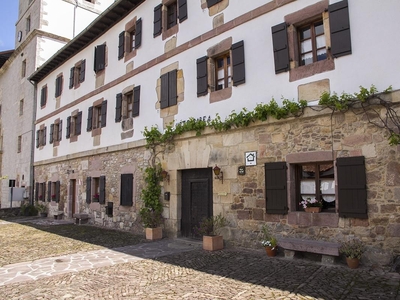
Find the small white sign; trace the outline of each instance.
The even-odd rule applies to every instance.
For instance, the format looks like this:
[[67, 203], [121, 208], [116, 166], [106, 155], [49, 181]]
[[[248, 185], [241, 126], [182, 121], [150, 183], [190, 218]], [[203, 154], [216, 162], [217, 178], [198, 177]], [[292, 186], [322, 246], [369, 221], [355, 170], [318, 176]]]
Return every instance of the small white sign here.
[[245, 160], [246, 166], [254, 166], [256, 165], [256, 161], [257, 155], [256, 151], [252, 151], [250, 152], [246, 152], [245, 155]]

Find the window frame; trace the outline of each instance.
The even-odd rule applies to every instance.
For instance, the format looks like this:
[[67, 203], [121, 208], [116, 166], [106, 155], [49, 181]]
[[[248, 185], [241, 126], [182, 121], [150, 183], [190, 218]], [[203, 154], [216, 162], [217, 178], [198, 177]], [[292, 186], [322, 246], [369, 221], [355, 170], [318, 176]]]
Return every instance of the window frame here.
[[41, 148], [46, 145], [46, 137], [47, 127], [43, 125], [42, 124], [36, 132], [36, 148], [42, 149]]
[[[318, 60], [318, 54], [317, 54], [319, 50], [325, 49], [326, 53], [325, 54], [326, 56], [324, 60], [329, 58], [328, 57], [328, 50], [326, 46], [318, 48], [317, 45], [317, 38], [324, 35], [324, 39], [326, 43], [325, 30], [324, 30], [322, 34], [317, 34], [315, 29], [317, 24], [322, 25], [322, 29], [324, 26], [323, 19], [321, 18], [310, 22], [307, 24], [297, 28], [298, 36], [298, 43], [299, 43], [298, 47], [299, 51], [298, 50], [299, 59], [298, 57], [299, 66], [303, 66], [318, 62], [323, 60]], [[310, 40], [311, 42], [311, 51], [302, 52], [302, 47], [301, 46], [302, 42], [307, 41], [305, 40]], [[302, 57], [303, 54], [306, 54], [311, 52], [313, 61], [310, 63], [303, 62]], [[305, 28], [309, 28], [310, 32], [310, 38], [304, 39], [301, 38], [301, 34]]]
[[[215, 75], [214, 90], [217, 91], [222, 90], [228, 88], [232, 86], [232, 68], [231, 55], [231, 51], [224, 53], [214, 58], [214, 63], [215, 67], [214, 69]], [[223, 77], [219, 78], [219, 75], [218, 75], [221, 70], [223, 73]], [[223, 87], [219, 88], [220, 84], [218, 83], [223, 80]], [[222, 60], [222, 67], [219, 67], [218, 61]]]

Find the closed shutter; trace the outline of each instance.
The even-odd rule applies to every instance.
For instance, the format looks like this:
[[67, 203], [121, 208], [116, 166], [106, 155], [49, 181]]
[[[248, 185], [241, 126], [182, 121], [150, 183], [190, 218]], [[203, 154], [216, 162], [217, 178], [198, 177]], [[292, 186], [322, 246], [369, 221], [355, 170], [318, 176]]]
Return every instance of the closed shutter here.
[[233, 71], [232, 77], [234, 87], [244, 83], [245, 83], [245, 66], [244, 47], [244, 43], [245, 42], [241, 41], [232, 45], [231, 50], [232, 48], [232, 67]]
[[349, 157], [337, 158], [336, 164], [337, 168], [338, 195], [339, 213], [339, 217], [358, 218], [364, 219], [368, 218], [367, 209], [367, 196], [366, 183], [365, 160], [363, 156], [358, 157]]
[[160, 106], [162, 109], [168, 107], [168, 73], [161, 75], [161, 95]]
[[139, 48], [141, 46], [142, 34], [142, 20], [141, 18], [136, 21], [135, 30], [135, 49]]
[[72, 89], [74, 85], [74, 79], [75, 67], [72, 67], [70, 70], [69, 86], [70, 89]]
[[288, 210], [287, 197], [287, 168], [285, 162], [276, 162], [272, 163], [265, 163], [265, 173], [266, 195], [266, 212], [270, 214], [286, 214]]
[[40, 144], [39, 145], [39, 141], [40, 133], [39, 135], [40, 131], [38, 129], [36, 132], [36, 148], [39, 148]]
[[106, 177], [104, 176], [100, 176], [99, 181], [100, 186], [99, 203], [101, 204], [105, 204], [106, 187]]
[[154, 18], [153, 37], [155, 37], [161, 34], [162, 28], [162, 3], [154, 8]]
[[223, 0], [207, 0], [207, 6], [208, 8], [222, 1]]
[[70, 138], [70, 134], [71, 120], [71, 116], [68, 116], [67, 119], [66, 133], [66, 137], [67, 139]]
[[47, 101], [47, 86], [46, 86], [42, 88], [41, 91], [41, 107], [45, 106]]
[[187, 0], [178, 0], [179, 8], [179, 21], [180, 23], [187, 19], [188, 18], [187, 7]]
[[133, 199], [132, 201], [133, 195], [133, 174], [121, 174], [120, 198], [120, 205], [123, 206], [132, 206], [133, 204]]
[[208, 58], [209, 57], [205, 56], [204, 57], [197, 59], [196, 63], [197, 67], [197, 96], [203, 96], [207, 94], [208, 92], [208, 83], [207, 62]]
[[105, 100], [102, 102], [101, 109], [101, 127], [105, 127], [106, 126], [107, 112], [107, 100]]
[[275, 72], [276, 74], [284, 72], [289, 71], [289, 51], [287, 33], [287, 26], [285, 22], [280, 24], [272, 27], [273, 50], [274, 52]]
[[39, 184], [40, 183], [36, 182], [35, 187], [35, 201], [38, 201], [39, 196], [38, 192], [39, 194]]
[[48, 181], [47, 186], [48, 187], [47, 192], [47, 201], [50, 202], [52, 197], [51, 198], [52, 194], [51, 189], [52, 182], [50, 181]]
[[177, 70], [173, 70], [168, 73], [168, 90], [169, 88], [168, 97], [168, 106], [172, 106], [177, 104]]
[[58, 130], [59, 130], [58, 133], [58, 141], [61, 141], [62, 139], [62, 120], [60, 120]]
[[86, 61], [85, 59], [81, 61], [81, 66], [79, 76], [79, 80], [80, 84], [82, 82], [84, 82], [85, 78], [85, 71]]
[[124, 57], [125, 47], [124, 48], [125, 40], [125, 31], [124, 31], [119, 34], [118, 51], [118, 58], [119, 60], [123, 58]]
[[49, 143], [52, 144], [53, 142], [54, 125], [53, 123], [52, 125], [51, 123], [50, 128]]
[[93, 107], [89, 107], [88, 112], [87, 127], [87, 131], [91, 131], [92, 129], [92, 125], [93, 111]]
[[87, 177], [86, 180], [86, 203], [91, 203], [91, 177]]
[[115, 117], [115, 122], [120, 122], [122, 117], [122, 93], [118, 93], [116, 96], [116, 100]]
[[60, 199], [60, 181], [56, 181], [56, 194], [55, 192], [56, 198], [56, 202], [59, 203]]
[[139, 116], [140, 106], [140, 86], [135, 86], [133, 92], [133, 107], [132, 116], [134, 117]]
[[76, 118], [75, 131], [75, 135], [79, 135], [81, 134], [82, 118], [82, 112], [79, 112]]
[[56, 84], [55, 97], [59, 97], [61, 95], [62, 91], [62, 78], [63, 80], [62, 76], [56, 78]]
[[331, 47], [331, 53], [333, 57], [338, 57], [348, 55], [352, 53], [351, 44], [350, 25], [349, 18], [348, 1], [344, 0], [333, 4], [328, 6], [329, 16], [330, 29]]
[[105, 55], [106, 45], [104, 44], [102, 45], [100, 45], [95, 48], [95, 60], [94, 71], [97, 73], [99, 71], [104, 69], [105, 67]]

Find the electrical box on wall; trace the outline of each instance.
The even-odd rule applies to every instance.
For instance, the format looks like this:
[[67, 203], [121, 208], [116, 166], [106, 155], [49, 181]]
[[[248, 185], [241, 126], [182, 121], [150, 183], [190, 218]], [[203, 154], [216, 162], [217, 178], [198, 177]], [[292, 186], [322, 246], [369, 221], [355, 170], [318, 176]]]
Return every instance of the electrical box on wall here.
[[165, 201], [169, 201], [170, 199], [170, 192], [165, 192], [164, 195], [164, 199]]

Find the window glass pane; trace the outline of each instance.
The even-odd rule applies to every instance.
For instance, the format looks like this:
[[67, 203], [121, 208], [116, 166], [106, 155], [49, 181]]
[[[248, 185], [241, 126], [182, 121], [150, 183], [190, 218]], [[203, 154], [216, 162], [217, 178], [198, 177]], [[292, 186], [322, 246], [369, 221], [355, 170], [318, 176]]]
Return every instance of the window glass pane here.
[[312, 51], [312, 44], [311, 40], [306, 40], [301, 43], [301, 53], [304, 53]]
[[217, 66], [218, 68], [222, 68], [224, 63], [223, 60], [223, 58], [218, 58], [217, 61]]
[[224, 77], [224, 71], [225, 70], [222, 69], [218, 70], [217, 74], [218, 80], [225, 78]]
[[302, 55], [301, 60], [301, 64], [303, 65], [307, 65], [313, 63], [313, 60], [312, 53], [307, 53], [309, 54]]
[[311, 37], [311, 32], [310, 27], [309, 27], [302, 29], [300, 32], [300, 38], [301, 40], [308, 39]]
[[316, 41], [317, 49], [321, 48], [325, 48], [326, 44], [325, 36], [323, 34], [322, 36], [318, 36], [316, 39]]
[[320, 49], [322, 50], [318, 50], [317, 53], [317, 61], [325, 60], [327, 57], [326, 49]]
[[228, 56], [227, 59], [227, 64], [229, 67], [230, 63], [230, 56]]
[[324, 29], [323, 24], [321, 21], [319, 24], [318, 22], [315, 26], [315, 34], [318, 35], [322, 34], [324, 33]]

